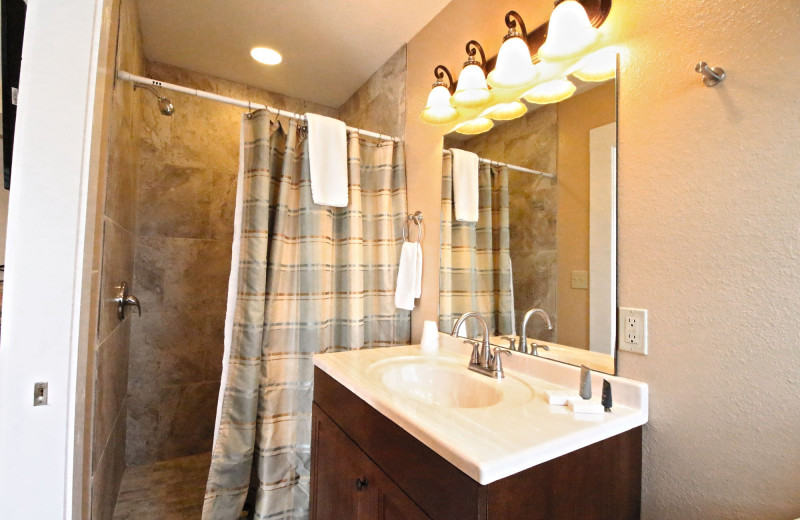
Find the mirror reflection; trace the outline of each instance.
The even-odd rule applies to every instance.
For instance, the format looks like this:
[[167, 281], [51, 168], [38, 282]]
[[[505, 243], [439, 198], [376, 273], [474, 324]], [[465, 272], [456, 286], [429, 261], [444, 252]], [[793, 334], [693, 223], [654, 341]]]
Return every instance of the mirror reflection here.
[[[478, 311], [486, 317], [495, 344], [509, 344], [512, 338], [517, 349], [525, 338], [541, 356], [587, 366], [608, 373], [615, 373], [616, 284], [616, 83], [614, 79], [600, 83], [580, 83], [575, 95], [558, 103], [541, 105], [526, 103], [528, 113], [510, 121], [496, 121], [493, 130], [475, 136], [452, 133], [445, 136], [443, 159], [439, 330], [450, 333], [457, 317], [466, 311]], [[526, 313], [534, 308], [544, 310], [530, 314], [524, 337], [522, 327]], [[461, 333], [473, 337], [479, 332], [468, 328]]]

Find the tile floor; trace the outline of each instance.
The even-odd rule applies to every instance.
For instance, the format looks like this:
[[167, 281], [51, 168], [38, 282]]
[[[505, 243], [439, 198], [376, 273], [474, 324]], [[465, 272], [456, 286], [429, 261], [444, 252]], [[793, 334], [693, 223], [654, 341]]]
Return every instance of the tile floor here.
[[147, 465], [128, 467], [124, 474], [113, 519], [118, 520], [200, 520], [205, 489], [211, 457], [208, 453], [171, 459]]

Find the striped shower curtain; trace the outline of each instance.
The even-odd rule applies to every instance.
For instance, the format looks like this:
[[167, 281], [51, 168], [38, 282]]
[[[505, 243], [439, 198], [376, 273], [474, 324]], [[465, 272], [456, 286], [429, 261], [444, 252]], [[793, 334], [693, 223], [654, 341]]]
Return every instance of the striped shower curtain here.
[[[486, 320], [492, 335], [515, 334], [511, 261], [510, 254], [508, 174], [507, 166], [494, 167], [482, 162], [479, 171], [479, 218], [477, 223], [455, 221], [452, 180], [452, 157], [447, 153], [443, 156], [442, 177], [439, 330], [450, 332], [457, 318], [465, 312], [474, 311], [480, 312]], [[479, 331], [476, 322], [469, 322], [467, 332], [473, 338]]]
[[342, 209], [312, 203], [306, 131], [292, 120], [285, 130], [264, 111], [243, 118], [239, 187], [233, 260], [226, 329], [226, 360], [216, 434], [202, 517], [206, 520], [230, 520], [238, 518], [247, 500], [254, 519], [304, 519], [308, 517], [313, 360], [314, 353], [407, 343], [410, 338], [410, 313], [394, 309], [394, 290], [406, 208], [406, 185], [402, 145], [390, 142], [365, 142], [355, 134], [348, 136], [349, 206]]

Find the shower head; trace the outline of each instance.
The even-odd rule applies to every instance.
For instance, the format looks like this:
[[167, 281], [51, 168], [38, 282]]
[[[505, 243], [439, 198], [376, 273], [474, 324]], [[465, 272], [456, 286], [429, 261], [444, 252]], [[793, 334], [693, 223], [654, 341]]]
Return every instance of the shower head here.
[[161, 96], [158, 92], [153, 86], [134, 83], [134, 89], [141, 88], [150, 91], [156, 98], [158, 103], [158, 107], [161, 114], [167, 116], [171, 116], [174, 112], [174, 106], [170, 100], [167, 97]]

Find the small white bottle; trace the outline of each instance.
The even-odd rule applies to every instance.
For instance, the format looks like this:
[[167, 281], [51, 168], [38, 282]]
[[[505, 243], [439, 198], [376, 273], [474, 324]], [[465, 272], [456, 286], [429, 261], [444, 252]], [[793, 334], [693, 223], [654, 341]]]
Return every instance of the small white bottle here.
[[439, 345], [439, 334], [436, 322], [429, 320], [424, 321], [420, 348], [423, 353], [434, 353], [438, 351]]

